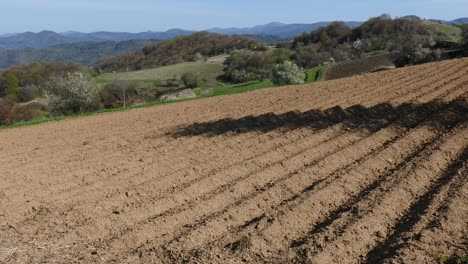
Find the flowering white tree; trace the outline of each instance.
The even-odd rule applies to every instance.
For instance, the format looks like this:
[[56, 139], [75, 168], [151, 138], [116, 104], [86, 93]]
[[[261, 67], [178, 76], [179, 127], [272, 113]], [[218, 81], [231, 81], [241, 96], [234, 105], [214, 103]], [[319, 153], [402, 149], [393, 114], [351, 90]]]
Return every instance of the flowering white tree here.
[[285, 61], [284, 63], [276, 65], [272, 72], [272, 79], [273, 83], [278, 85], [299, 84], [303, 84], [305, 81], [306, 75], [304, 71], [298, 66], [292, 62], [290, 61]]
[[46, 92], [46, 95], [53, 112], [61, 114], [78, 113], [83, 113], [85, 107], [93, 101], [96, 95], [96, 90], [91, 81], [90, 78], [83, 73], [79, 72], [69, 73], [65, 76], [56, 76], [51, 78], [50, 81], [49, 87]]

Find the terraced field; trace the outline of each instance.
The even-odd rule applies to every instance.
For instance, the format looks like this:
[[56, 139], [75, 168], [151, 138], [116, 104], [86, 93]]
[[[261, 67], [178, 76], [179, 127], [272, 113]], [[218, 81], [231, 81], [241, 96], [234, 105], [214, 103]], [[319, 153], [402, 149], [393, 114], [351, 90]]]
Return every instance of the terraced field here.
[[468, 59], [459, 59], [301, 86], [265, 89], [246, 93], [88, 117], [0, 131], [0, 261], [12, 263], [232, 263], [433, 263], [466, 260], [468, 248], [468, 183], [467, 179], [468, 113]]

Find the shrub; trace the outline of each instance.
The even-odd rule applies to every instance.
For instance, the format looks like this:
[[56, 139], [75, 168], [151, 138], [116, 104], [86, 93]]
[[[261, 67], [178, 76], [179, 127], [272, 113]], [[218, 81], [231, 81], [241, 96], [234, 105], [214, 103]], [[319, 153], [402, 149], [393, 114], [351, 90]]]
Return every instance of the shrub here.
[[38, 93], [38, 89], [33, 85], [28, 85], [24, 87], [22, 87], [16, 92], [16, 96], [19, 101], [22, 102], [27, 102], [32, 100], [36, 97]]
[[127, 101], [130, 102], [131, 98], [137, 94], [136, 88], [137, 90], [137, 83], [129, 81], [116, 80], [112, 82], [105, 85], [99, 92], [99, 97], [105, 108], [113, 108], [125, 105], [127, 105]]
[[46, 112], [43, 106], [39, 104], [35, 103], [32, 103], [21, 106], [17, 105], [13, 110], [11, 115], [11, 119], [12, 123], [24, 121], [36, 120], [37, 119], [42, 119], [50, 116], [50, 113]]
[[12, 122], [12, 112], [15, 105], [16, 104], [12, 101], [8, 99], [1, 99], [0, 97], [0, 125], [10, 125]]
[[203, 80], [199, 74], [197, 74], [190, 72], [185, 72], [181, 77], [181, 79], [183, 83], [186, 88], [195, 88], [203, 85]]
[[290, 61], [286, 61], [285, 63], [279, 64], [273, 69], [272, 74], [272, 80], [274, 84], [278, 85], [299, 84], [303, 84], [305, 81], [306, 75], [304, 71], [299, 67], [297, 65]]
[[50, 79], [50, 85], [46, 91], [46, 95], [49, 100], [49, 104], [52, 109], [52, 112], [56, 114], [60, 114], [83, 113], [87, 105], [94, 101], [95, 95], [95, 89], [89, 77], [79, 71], [74, 73], [68, 73], [65, 77], [55, 76]]

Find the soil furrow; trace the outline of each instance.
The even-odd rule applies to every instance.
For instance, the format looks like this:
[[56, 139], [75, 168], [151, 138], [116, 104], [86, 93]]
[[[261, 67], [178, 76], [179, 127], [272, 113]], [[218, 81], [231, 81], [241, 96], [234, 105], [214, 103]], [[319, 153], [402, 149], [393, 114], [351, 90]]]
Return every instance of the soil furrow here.
[[[379, 204], [374, 207], [371, 212], [360, 219], [359, 222], [349, 226], [339, 238], [331, 244], [327, 244], [323, 250], [316, 255], [310, 256], [309, 261], [321, 263], [326, 262], [352, 263], [356, 262], [374, 246], [385, 239], [395, 226], [398, 220], [409, 208], [413, 202], [418, 200], [431, 186], [431, 183], [440, 179], [444, 172], [462, 153], [466, 146], [465, 144], [468, 130], [460, 126], [456, 133], [451, 133], [444, 138], [437, 150], [429, 154], [427, 158], [423, 159], [420, 163], [415, 165], [415, 170], [405, 176], [404, 180], [400, 183], [400, 187], [392, 189], [379, 199]], [[377, 223], [372, 220], [377, 218], [381, 220]]]

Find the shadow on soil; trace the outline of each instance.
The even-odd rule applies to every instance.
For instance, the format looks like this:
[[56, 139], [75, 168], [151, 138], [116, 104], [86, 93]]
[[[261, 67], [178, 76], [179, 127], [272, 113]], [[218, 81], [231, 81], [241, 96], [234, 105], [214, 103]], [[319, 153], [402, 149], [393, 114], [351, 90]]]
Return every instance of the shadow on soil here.
[[[387, 124], [393, 121], [395, 126], [406, 127], [411, 126], [412, 122], [398, 120], [399, 118], [411, 114], [416, 118], [423, 117], [436, 113], [445, 109], [449, 109], [456, 114], [463, 115], [468, 118], [468, 109], [466, 100], [462, 98], [455, 101], [449, 102], [432, 101], [424, 104], [403, 104], [396, 107], [387, 103], [379, 104], [369, 108], [359, 105], [355, 105], [345, 109], [338, 106], [324, 110], [314, 109], [305, 112], [293, 111], [280, 114], [269, 113], [258, 116], [248, 116], [238, 119], [223, 119], [211, 122], [201, 123], [196, 123], [186, 126], [177, 128], [171, 135], [175, 137], [184, 137], [205, 135], [206, 136], [213, 136], [231, 133], [238, 134], [256, 131], [260, 133], [264, 133], [278, 129], [287, 130], [291, 130], [301, 128], [307, 128], [315, 130], [321, 130], [337, 124], [342, 123], [346, 129], [360, 129], [371, 133], [375, 132]], [[440, 123], [434, 121], [434, 125]]]

